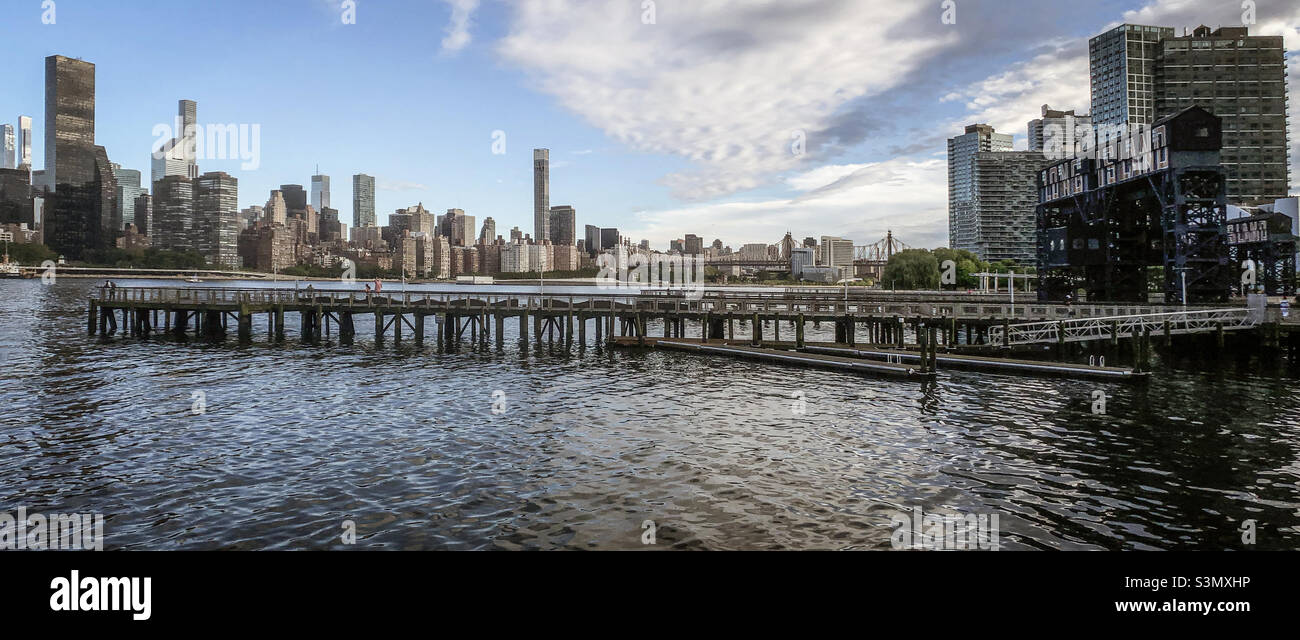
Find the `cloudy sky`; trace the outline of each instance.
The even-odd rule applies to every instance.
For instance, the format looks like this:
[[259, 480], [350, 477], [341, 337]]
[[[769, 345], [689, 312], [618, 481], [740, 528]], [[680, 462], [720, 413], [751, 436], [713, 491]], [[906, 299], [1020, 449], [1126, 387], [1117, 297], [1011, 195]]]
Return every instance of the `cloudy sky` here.
[[[353, 0], [228, 1], [142, 0], [126, 3], [58, 0], [54, 24], [45, 24], [39, 2], [32, 0], [29, 18], [10, 5], [0, 32], [8, 57], [6, 90], [0, 92], [0, 123], [28, 113], [37, 121], [36, 165], [42, 166], [43, 56], [58, 53], [97, 63], [98, 138], [115, 162], [147, 172], [154, 125], [169, 122], [179, 98], [198, 100], [200, 121], [260, 126], [260, 166], [246, 171], [238, 159], [203, 159], [202, 170], [225, 170], [240, 179], [240, 205], [261, 204], [280, 183], [308, 184], [316, 166], [333, 177], [333, 204], [351, 221], [351, 174], [377, 175], [379, 215], [420, 202], [430, 209], [462, 208], [472, 215], [493, 217], [503, 235], [513, 225], [531, 233], [531, 148], [552, 149], [552, 203], [576, 206], [579, 225], [614, 226], [659, 248], [689, 232], [728, 243], [775, 242], [788, 230], [798, 236], [838, 235], [869, 244], [890, 230], [913, 247], [946, 244], [946, 139], [976, 121], [1013, 135], [1023, 149], [1026, 125], [1044, 104], [1063, 109], [1089, 110], [1087, 38], [1121, 22], [1192, 28], [1242, 24], [1243, 2], [1200, 0], [1123, 1], [955, 0], [955, 22], [946, 25], [940, 0]], [[1255, 0], [1253, 33], [1285, 36], [1289, 52], [1300, 46], [1300, 5], [1292, 1]], [[1300, 136], [1292, 123], [1292, 183], [1299, 181]], [[1287, 61], [1293, 105], [1300, 82], [1300, 61]]]

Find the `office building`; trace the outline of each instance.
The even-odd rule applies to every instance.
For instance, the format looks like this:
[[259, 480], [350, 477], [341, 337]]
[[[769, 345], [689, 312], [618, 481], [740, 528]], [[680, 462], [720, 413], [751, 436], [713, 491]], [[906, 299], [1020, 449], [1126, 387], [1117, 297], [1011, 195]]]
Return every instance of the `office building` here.
[[7, 124], [0, 124], [0, 169], [17, 169], [16, 161], [17, 143], [15, 132], [13, 125]]
[[491, 216], [487, 216], [484, 221], [479, 236], [478, 244], [493, 244], [496, 239], [496, 229], [494, 220]]
[[311, 177], [311, 205], [315, 210], [319, 212], [331, 207], [330, 190], [330, 177], [326, 175], [321, 175], [319, 172]]
[[614, 248], [620, 245], [620, 237], [618, 228], [602, 228], [600, 231], [600, 241], [599, 246], [601, 251]]
[[534, 228], [533, 237], [539, 243], [551, 237], [550, 228], [549, 153], [549, 149], [533, 149], [534, 211]]
[[353, 227], [376, 226], [375, 210], [375, 178], [365, 174], [358, 174], [353, 176]]
[[19, 168], [25, 168], [30, 171], [32, 167], [32, 118], [29, 116], [20, 116], [19, 120], [18, 133], [19, 137], [18, 144], [18, 151], [19, 155], [18, 164]]
[[1142, 25], [1124, 24], [1089, 39], [1090, 82], [1091, 86], [1091, 118], [1093, 123], [1101, 125], [1150, 124], [1155, 121], [1157, 88], [1156, 81], [1156, 64], [1161, 40], [1175, 36], [1172, 28]]
[[153, 227], [150, 233], [152, 245], [157, 248], [173, 250], [187, 250], [195, 248], [191, 242], [191, 234], [194, 228], [194, 181], [179, 175], [165, 177], [153, 184]]
[[975, 155], [981, 152], [1011, 151], [1013, 135], [996, 133], [993, 127], [986, 124], [976, 124], [965, 127], [965, 134], [948, 139], [949, 246], [955, 248], [972, 245], [974, 241], [974, 184], [972, 178], [972, 168]]
[[238, 202], [238, 180], [223, 172], [207, 172], [194, 181], [194, 225], [191, 244], [209, 264], [230, 268], [239, 268], [238, 240], [240, 229]]
[[572, 206], [564, 205], [558, 205], [550, 208], [550, 223], [548, 239], [555, 245], [575, 245], [577, 240], [576, 231], [576, 212]]
[[45, 244], [69, 260], [82, 259], [88, 252], [112, 245], [114, 225], [116, 189], [106, 152], [95, 144], [95, 64], [54, 54], [46, 58], [45, 149], [45, 169], [40, 181], [53, 192], [43, 207], [43, 232]]
[[588, 254], [593, 256], [600, 252], [601, 248], [601, 230], [598, 226], [590, 225], [585, 225], [585, 241], [584, 246]]
[[[116, 197], [117, 214], [115, 218], [120, 219], [123, 226], [130, 224], [136, 224], [134, 211], [136, 198], [145, 192], [141, 185], [141, 171], [123, 168], [117, 164], [112, 164], [117, 184]], [[144, 233], [140, 228], [137, 223], [137, 232]]]
[[[853, 241], [843, 238], [830, 236], [822, 236], [819, 246], [820, 252], [818, 261], [821, 266], [826, 266], [838, 271], [837, 278], [845, 277], [842, 273], [852, 274], [854, 251]], [[1035, 195], [1035, 191], [1031, 189], [1030, 196]]]

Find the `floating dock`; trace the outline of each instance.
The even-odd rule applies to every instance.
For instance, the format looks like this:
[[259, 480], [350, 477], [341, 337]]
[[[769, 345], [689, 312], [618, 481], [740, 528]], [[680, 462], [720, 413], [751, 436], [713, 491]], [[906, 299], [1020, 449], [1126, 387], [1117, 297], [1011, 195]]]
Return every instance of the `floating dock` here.
[[[1018, 359], [948, 354], [938, 354], [935, 359], [939, 365], [956, 369], [980, 370], [1014, 374], [1129, 381], [1140, 381], [1148, 379], [1150, 374], [1127, 368], [1098, 366], [1068, 363], [1058, 363]], [[811, 353], [886, 360], [897, 360], [901, 362], [921, 362], [919, 353], [890, 349], [859, 349], [847, 347], [808, 345], [802, 350]]]
[[[658, 338], [645, 338], [645, 346], [706, 354], [723, 355], [748, 359], [811, 367], [907, 378], [933, 379], [936, 373], [920, 368], [918, 355], [916, 365], [865, 360], [861, 358], [822, 354], [806, 353], [770, 348], [734, 345], [708, 344]], [[642, 343], [637, 339], [618, 338], [615, 342], [621, 346], [638, 346]]]

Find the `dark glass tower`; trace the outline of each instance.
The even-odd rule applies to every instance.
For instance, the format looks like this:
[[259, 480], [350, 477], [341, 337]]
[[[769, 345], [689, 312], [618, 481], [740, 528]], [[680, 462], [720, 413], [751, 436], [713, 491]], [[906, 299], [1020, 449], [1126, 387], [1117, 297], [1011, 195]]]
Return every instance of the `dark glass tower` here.
[[57, 55], [46, 58], [46, 118], [45, 127], [46, 181], [53, 190], [44, 220], [45, 244], [69, 259], [83, 259], [88, 252], [104, 247], [113, 237], [113, 215], [116, 184], [104, 149], [95, 147], [95, 67], [92, 63]]

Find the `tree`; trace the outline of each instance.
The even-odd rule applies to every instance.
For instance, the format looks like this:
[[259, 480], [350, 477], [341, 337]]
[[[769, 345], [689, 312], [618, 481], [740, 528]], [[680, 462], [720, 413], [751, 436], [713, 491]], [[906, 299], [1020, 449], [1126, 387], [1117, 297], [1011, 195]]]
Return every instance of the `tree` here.
[[938, 289], [940, 285], [939, 261], [931, 251], [924, 249], [907, 249], [892, 255], [883, 270], [882, 285], [899, 289]]
[[974, 253], [966, 250], [958, 250], [943, 247], [932, 250], [941, 267], [944, 261], [951, 260], [956, 264], [956, 287], [969, 289], [978, 286], [980, 280], [973, 274], [987, 271], [990, 267], [988, 263], [980, 260]]

